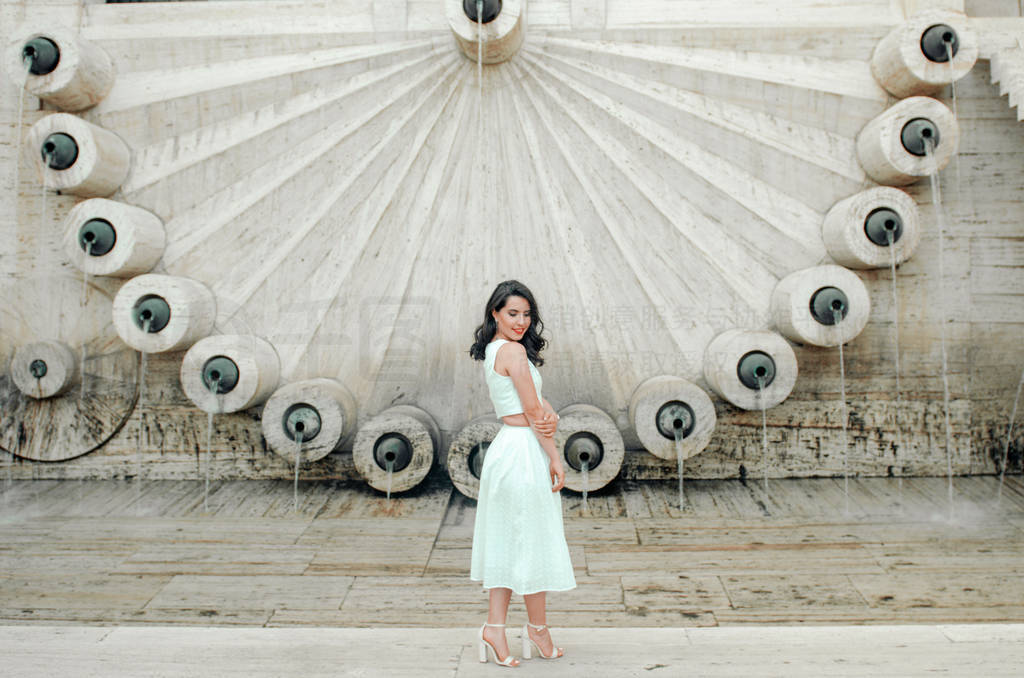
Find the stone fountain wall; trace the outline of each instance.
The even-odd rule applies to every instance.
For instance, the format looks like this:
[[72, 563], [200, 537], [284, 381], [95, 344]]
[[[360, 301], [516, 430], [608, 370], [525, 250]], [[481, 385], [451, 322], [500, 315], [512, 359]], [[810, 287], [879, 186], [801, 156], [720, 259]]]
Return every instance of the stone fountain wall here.
[[[946, 467], [938, 308], [945, 309], [954, 472], [992, 473], [1001, 454], [1010, 408], [1024, 362], [1024, 128], [989, 78], [989, 62], [983, 57], [957, 87], [961, 142], [958, 158], [941, 175], [948, 220], [944, 282], [938, 281], [935, 223], [927, 181], [906, 188], [920, 205], [926, 235], [913, 258], [899, 268], [903, 447], [894, 457], [896, 439], [890, 279], [887, 270], [858, 272], [873, 302], [867, 328], [845, 348], [851, 471], [865, 475], [939, 475]], [[641, 307], [630, 298], [596, 297], [584, 279], [571, 294], [555, 285], [553, 276], [533, 285], [528, 273], [495, 257], [483, 281], [479, 271], [456, 285], [471, 286], [480, 306], [495, 282], [519, 276], [539, 295], [553, 344], [543, 368], [546, 396], [556, 408], [587, 402], [607, 412], [619, 428], [627, 448], [624, 477], [673, 478], [675, 465], [643, 451], [626, 415], [631, 389], [650, 376], [687, 372], [700, 359], [701, 345], [687, 353], [656, 339], [671, 325], [685, 326], [698, 317], [716, 328], [761, 323], [762, 318], [724, 317], [712, 298], [706, 307]], [[1016, 16], [1017, 2], [893, 2], [890, 17], [864, 17], [869, 0], [810, 15], [800, 3], [780, 0], [781, 11], [747, 18], [763, 27], [749, 30], [734, 24], [737, 9], [723, 2], [675, 3], [669, 19], [691, 21], [676, 32], [659, 29], [658, 15], [666, 3], [634, 0], [535, 0], [530, 3], [526, 43], [571, 31], [574, 39], [786, 53], [855, 60], [899, 21], [899, 12], [933, 5], [965, 10], [970, 17]], [[289, 40], [330, 47], [334, 36], [301, 26], [282, 36], [268, 19], [264, 35], [249, 24], [246, 38], [170, 37], [154, 49], [152, 39], [135, 38], [127, 18], [133, 10], [173, 23], [183, 15], [225, 21], [220, 3], [169, 3], [145, 7], [60, 1], [16, 0], [0, 6], [6, 35], [24, 19], [51, 20], [81, 31], [112, 54], [121, 74], [165, 69], [174, 88], [174, 71], [235, 58], [288, 53]], [[136, 407], [110, 441], [78, 459], [49, 463], [28, 461], [3, 453], [14, 477], [119, 477], [135, 474], [139, 459], [144, 477], [197, 478], [206, 435], [206, 416], [184, 394], [178, 377], [183, 351], [149, 356], [144, 419]], [[431, 381], [412, 376], [396, 343], [380, 357], [373, 332], [355, 330], [321, 345], [324, 365], [340, 352], [376, 354], [373, 360], [352, 359], [346, 372], [332, 373], [356, 393], [361, 423], [392, 404], [411, 403], [429, 412], [441, 426], [440, 456], [461, 427], [487, 409], [485, 393], [475, 381], [480, 367], [464, 355], [478, 313], [474, 310], [457, 328], [455, 344], [419, 342], [413, 357], [418, 364], [438, 366]], [[36, 280], [34, 297], [0, 300], [22, 313], [51, 304], [52, 279], [81, 280], [62, 252], [62, 220], [79, 199], [49, 194], [43, 215], [38, 179], [23, 162], [19, 187], [13, 187], [18, 92], [5, 75], [0, 103], [0, 160], [3, 195], [17, 198], [0, 200], [0, 286]], [[838, 354], [835, 350], [795, 346], [800, 373], [790, 398], [767, 412], [772, 476], [830, 475], [841, 472]], [[439, 2], [340, 3], [335, 32], [361, 31], [367, 44], [426, 38], [439, 50], [456, 49], [443, 21]], [[271, 96], [264, 91], [234, 87], [202, 98], [184, 96], [169, 105], [111, 114], [83, 113], [83, 117], [107, 124], [137, 150], [148, 138], [167, 137], [177, 124], [200, 125], [204, 116], [246, 109], [249, 97]], [[760, 413], [741, 411], [715, 398], [718, 424], [707, 450], [687, 461], [687, 476], [713, 478], [762, 473]], [[212, 439], [215, 477], [286, 478], [292, 473], [286, 461], [269, 451], [260, 429], [260, 408], [218, 417]], [[419, 262], [424, 269], [417, 304], [406, 303], [382, 282], [364, 281], [366, 317], [345, 319], [352, 327], [379, 315], [407, 315], [408, 328], [429, 334], [452, 309], [443, 299], [451, 282], [441, 271], [460, 266], [457, 246], [446, 259]], [[133, 198], [168, 220], [188, 186], [159, 182]], [[355, 477], [350, 449], [342, 449], [303, 469], [303, 478]], [[636, 333], [655, 337], [643, 349], [588, 340], [583, 328], [600, 328], [632, 326]], [[790, 97], [779, 105], [799, 109], [799, 117], [841, 119], [844, 110], [819, 111], [820, 99], [764, 87], [765, 97]], [[25, 96], [22, 132], [49, 112], [32, 96]], [[261, 336], [285, 321], [250, 313], [244, 323]], [[447, 172], [432, 176], [437, 194], [467, 189]], [[238, 21], [252, 22], [289, 3], [265, 0]], [[507, 167], [508, 180], [533, 182], [531, 166]], [[655, 75], [662, 66], [656, 59], [632, 66], [633, 76]], [[124, 281], [97, 278], [94, 287], [111, 298]], [[1023, 433], [1017, 433], [1011, 451], [1011, 470], [1020, 471]], [[216, 284], [216, 269], [195, 267], [195, 276]], [[271, 85], [302, 88], [303, 72]], [[320, 375], [308, 363], [285, 380]], [[753, 156], [747, 165], [753, 173], [768, 172], [762, 158]], [[799, 15], [831, 31], [796, 26]], [[671, 299], [670, 278], [652, 274]], [[311, 172], [308, 181], [329, 183], [329, 175]], [[545, 262], [547, 269], [563, 268], [563, 256]], [[297, 270], [290, 293], [299, 288], [304, 274]], [[249, 237], [267, 225], [254, 219]], [[999, 23], [977, 21], [979, 32]], [[223, 163], [241, 162], [225, 152]], [[938, 98], [950, 104], [948, 87]], [[583, 338], [570, 346], [564, 337]], [[10, 324], [0, 332], [18, 333]]]

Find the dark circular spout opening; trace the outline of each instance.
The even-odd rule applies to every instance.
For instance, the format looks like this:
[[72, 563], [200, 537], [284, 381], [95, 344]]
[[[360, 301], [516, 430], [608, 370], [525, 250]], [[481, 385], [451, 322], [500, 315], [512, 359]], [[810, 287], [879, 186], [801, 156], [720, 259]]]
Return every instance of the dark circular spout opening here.
[[571, 435], [565, 444], [565, 458], [571, 467], [577, 471], [582, 471], [584, 462], [586, 463], [588, 471], [592, 470], [600, 464], [603, 458], [603, 446], [598, 438], [590, 432], [582, 431]]
[[237, 385], [239, 377], [239, 371], [235, 362], [228, 357], [222, 355], [212, 357], [205, 362], [202, 371], [202, 380], [206, 388], [212, 393], [223, 394], [230, 392]]
[[902, 220], [898, 213], [889, 208], [878, 208], [869, 213], [865, 221], [864, 228], [865, 233], [869, 240], [876, 245], [885, 247], [900, 240], [902, 233], [903, 225]]
[[287, 408], [283, 416], [282, 425], [286, 437], [293, 441], [310, 442], [321, 432], [322, 422], [318, 409], [307, 403], [296, 403]]
[[817, 322], [823, 325], [834, 325], [846, 317], [849, 310], [849, 302], [847, 296], [840, 289], [833, 287], [822, 287], [812, 295], [809, 305], [812, 316]]
[[390, 432], [378, 438], [374, 445], [373, 457], [376, 463], [382, 470], [387, 470], [390, 461], [392, 464], [391, 472], [396, 473], [408, 467], [412, 460], [413, 446], [405, 436], [396, 432]]
[[747, 353], [737, 362], [737, 375], [742, 384], [748, 388], [755, 390], [759, 390], [771, 384], [776, 374], [776, 366], [774, 360], [767, 353], [755, 350]]
[[42, 379], [46, 374], [48, 370], [46, 362], [41, 359], [35, 359], [30, 364], [29, 368], [30, 372], [35, 379]]
[[500, 14], [502, 7], [502, 0], [484, 0], [482, 3], [482, 22], [478, 17], [477, 0], [463, 0], [463, 4], [464, 12], [471, 21], [484, 24], [489, 23], [495, 19]]
[[30, 63], [29, 72], [35, 75], [45, 75], [54, 71], [59, 63], [60, 51], [56, 44], [50, 39], [40, 36], [25, 43], [22, 50], [22, 61]]
[[148, 321], [148, 333], [156, 333], [165, 328], [169, 321], [171, 313], [169, 305], [163, 298], [157, 295], [144, 295], [134, 305], [132, 311], [132, 318], [136, 326], [143, 331], [147, 331], [146, 321]]
[[66, 133], [51, 133], [44, 141], [40, 150], [43, 161], [53, 170], [64, 170], [70, 168], [77, 160], [79, 149], [75, 139]]
[[471, 447], [467, 460], [468, 466], [471, 473], [476, 479], [481, 479], [482, 469], [487, 449], [492, 441], [483, 441]]
[[937, 24], [930, 27], [923, 32], [920, 43], [921, 50], [930, 61], [944, 63], [949, 61], [949, 53], [947, 49], [947, 45], [951, 46], [951, 53], [955, 57], [959, 48], [959, 40], [956, 31], [950, 26], [943, 24]]
[[901, 132], [901, 142], [905, 149], [910, 153], [916, 156], [925, 156], [927, 144], [930, 143], [933, 149], [939, 145], [940, 135], [938, 128], [931, 120], [924, 118], [915, 118], [906, 123]]
[[78, 241], [81, 248], [92, 256], [102, 256], [110, 252], [116, 241], [116, 232], [111, 223], [104, 219], [96, 218], [86, 221], [79, 230]]
[[678, 427], [681, 431], [680, 438], [685, 438], [691, 434], [695, 427], [695, 414], [692, 408], [686, 403], [676, 400], [664, 403], [659, 409], [656, 415], [656, 423], [659, 433], [664, 437], [670, 440], [675, 440], [675, 431]]

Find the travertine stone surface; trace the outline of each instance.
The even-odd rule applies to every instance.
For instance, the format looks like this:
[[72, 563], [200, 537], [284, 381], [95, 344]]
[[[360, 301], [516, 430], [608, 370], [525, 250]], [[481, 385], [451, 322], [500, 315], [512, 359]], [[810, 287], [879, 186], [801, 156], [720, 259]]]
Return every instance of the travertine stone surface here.
[[[707, 347], [704, 357], [704, 376], [709, 385], [718, 395], [741, 409], [753, 410], [775, 407], [790, 395], [797, 379], [797, 361], [793, 349], [780, 334], [766, 330], [753, 330], [733, 329], [726, 331], [715, 337]], [[737, 372], [739, 361], [751, 351], [760, 351], [771, 357], [774, 362], [776, 371], [773, 381], [761, 391], [749, 388], [740, 380]]]
[[694, 412], [694, 428], [680, 443], [684, 459], [694, 456], [703, 450], [710, 441], [715, 429], [716, 417], [714, 405], [705, 391], [692, 382], [673, 375], [659, 375], [646, 380], [637, 387], [630, 400], [629, 411], [629, 421], [646, 450], [661, 459], [676, 460], [678, 455], [675, 440], [662, 435], [657, 425], [657, 414], [662, 406], [673, 401], [685, 402]]
[[[25, 395], [33, 398], [42, 399], [60, 395], [68, 391], [78, 378], [78, 360], [71, 348], [59, 341], [49, 340], [34, 342], [20, 346], [16, 350], [10, 362], [10, 374], [19, 390]], [[32, 372], [32, 364], [37, 361], [41, 361], [45, 374], [38, 379]]]
[[[927, 2], [786, 0], [695, 2], [644, 0], [532, 0], [523, 16], [525, 44], [510, 60], [483, 68], [481, 101], [475, 63], [461, 54], [441, 2], [316, 2], [295, 11], [296, 1], [82, 3], [78, 0], [8, 0], [0, 4], [0, 24], [13, 27], [30, 18], [70, 26], [112, 56], [119, 73], [110, 93], [81, 117], [119, 135], [132, 150], [132, 167], [116, 199], [149, 210], [165, 223], [168, 244], [157, 271], [203, 282], [217, 299], [219, 332], [265, 336], [280, 353], [285, 380], [334, 377], [350, 388], [363, 413], [377, 413], [398, 402], [415, 404], [437, 418], [441, 451], [466, 422], [489, 411], [478, 363], [465, 358], [467, 330], [480, 322], [481, 304], [498, 279], [520, 278], [537, 294], [546, 327], [545, 393], [553, 403], [591, 402], [612, 417], [628, 449], [620, 477], [674, 478], [675, 463], [646, 452], [628, 417], [629, 400], [640, 383], [670, 373], [707, 389], [718, 412], [709, 446], [685, 465], [689, 477], [717, 478], [761, 474], [761, 413], [732, 407], [703, 382], [702, 357], [711, 339], [729, 328], [770, 329], [770, 292], [788, 273], [830, 262], [821, 224], [828, 209], [872, 185], [858, 159], [855, 136], [892, 101], [871, 73], [870, 55], [881, 40]], [[961, 144], [941, 175], [943, 215], [933, 205], [927, 179], [906, 188], [920, 210], [922, 238], [914, 256], [900, 264], [895, 287], [884, 267], [859, 274], [872, 295], [872, 317], [857, 339], [844, 347], [851, 467], [862, 475], [945, 473], [941, 330], [945, 331], [954, 473], [993, 472], [1000, 461], [1021, 366], [1022, 264], [1024, 140], [1015, 110], [990, 81], [992, 57], [1016, 46], [1021, 17], [980, 18], [979, 0], [963, 5], [983, 58], [955, 84]], [[6, 295], [7, 283], [69, 270], [61, 227], [75, 196], [40, 193], [32, 156], [14, 157], [30, 128], [52, 107], [6, 80], [0, 103], [0, 275], [3, 348], [8, 328], [29, 319], [39, 326], [16, 343], [54, 337], [68, 344], [83, 283], [77, 272], [58, 294]], [[137, 451], [147, 477], [193, 478], [206, 443], [206, 417], [180, 391], [180, 353], [148, 354], [145, 404], [99, 450], [61, 464], [13, 464], [12, 477], [106, 478], [133, 475]], [[788, 399], [767, 412], [771, 477], [831, 475], [841, 450], [838, 351], [795, 346], [801, 376]], [[289, 463], [266, 446], [259, 421], [250, 413], [216, 416], [211, 439], [213, 478], [292, 478]], [[301, 469], [302, 479], [357, 478], [345, 448]], [[0, 407], [0, 428], [44, 430]], [[122, 280], [92, 276], [87, 287], [113, 295]], [[45, 444], [79, 451], [82, 428]], [[1016, 426], [1009, 465], [1017, 470], [1024, 427]], [[944, 274], [939, 276], [937, 223], [945, 221]], [[133, 368], [140, 358], [113, 337]], [[949, 86], [934, 95], [953, 109]], [[532, 253], [512, 263], [508, 251]]]
[[501, 10], [496, 19], [481, 26], [467, 17], [463, 8], [463, 0], [444, 0], [444, 10], [457, 44], [464, 54], [473, 61], [477, 61], [480, 35], [484, 40], [482, 59], [483, 64], [496, 64], [507, 60], [516, 54], [523, 42], [524, 36], [524, 26], [523, 17], [525, 0], [504, 0]]
[[[896, 186], [907, 185], [944, 168], [957, 153], [960, 139], [959, 125], [951, 110], [940, 101], [927, 97], [916, 96], [899, 101], [867, 123], [857, 136], [857, 155], [864, 170], [872, 179], [881, 184]], [[932, 121], [939, 131], [940, 139], [931, 157], [915, 155], [906, 150], [901, 141], [901, 132], [907, 123], [919, 117]]]
[[[417, 407], [408, 405], [399, 405], [388, 408], [361, 425], [354, 440], [352, 453], [355, 466], [362, 478], [372, 487], [383, 492], [399, 492], [411, 489], [423, 480], [434, 464], [439, 444], [440, 432], [434, 420], [428, 413]], [[381, 467], [374, 458], [374, 447], [379, 438], [390, 433], [399, 433], [408, 440], [412, 448], [412, 459], [405, 468], [388, 476], [386, 469]]]
[[[831, 257], [839, 264], [852, 269], [889, 268], [893, 257], [898, 265], [909, 259], [914, 253], [920, 243], [922, 231], [920, 213], [916, 202], [907, 192], [891, 187], [875, 187], [857, 193], [836, 203], [826, 214], [822, 229], [822, 237]], [[865, 233], [865, 222], [874, 210], [889, 209], [899, 215], [902, 225], [901, 237], [891, 246], [876, 245]]]
[[[277, 387], [280, 379], [280, 362], [274, 347], [263, 338], [251, 335], [214, 335], [198, 340], [186, 353], [181, 364], [181, 385], [186, 395], [204, 412], [229, 413], [247, 409], [264, 403]], [[214, 395], [203, 382], [203, 370], [207, 361], [218, 356], [224, 356], [232, 360], [238, 368], [238, 380], [234, 388], [226, 393]]]
[[262, 432], [270, 449], [294, 464], [297, 446], [296, 441], [289, 437], [284, 427], [285, 416], [291, 406], [304, 404], [313, 407], [320, 419], [320, 430], [311, 440], [303, 440], [301, 451], [301, 462], [306, 463], [317, 461], [345, 444], [354, 433], [357, 419], [357, 405], [354, 398], [347, 388], [335, 379], [321, 377], [286, 384], [277, 389], [265, 404], [261, 419]]
[[[978, 36], [968, 25], [967, 17], [963, 12], [943, 9], [930, 9], [915, 14], [902, 24], [891, 30], [876, 46], [871, 59], [872, 74], [885, 89], [898, 98], [921, 95], [932, 95], [950, 83], [963, 77], [974, 65], [978, 58]], [[921, 48], [922, 34], [932, 26], [941, 24], [951, 27], [957, 35], [958, 49], [951, 62], [935, 62], [927, 58]]]
[[[1017, 121], [1024, 121], [1024, 44], [1019, 39], [1015, 45], [992, 54], [990, 62], [991, 70], [991, 82], [999, 84], [999, 94], [1008, 96], [1009, 104], [1017, 109]], [[1024, 32], [1023, 24], [1020, 32]]]
[[[114, 326], [124, 342], [141, 352], [154, 353], [186, 349], [212, 330], [216, 314], [216, 303], [210, 290], [200, 282], [183, 277], [158, 274], [145, 274], [132, 278], [121, 287], [115, 298], [112, 310]], [[163, 298], [171, 309], [168, 324], [159, 332], [145, 332], [134, 322], [133, 311], [140, 300], [151, 295]]]
[[480, 479], [472, 471], [470, 464], [470, 454], [474, 447], [482, 443], [489, 444], [497, 434], [503, 424], [492, 415], [486, 415], [474, 419], [461, 428], [451, 441], [445, 461], [445, 467], [454, 486], [464, 495], [472, 499], [478, 498]]
[[[562, 456], [562, 462], [565, 473], [565, 487], [581, 493], [584, 489], [590, 492], [598, 490], [610, 483], [617, 477], [622, 466], [625, 452], [621, 434], [610, 416], [595, 406], [587, 404], [573, 404], [557, 411], [560, 417], [554, 438], [555, 446]], [[588, 470], [588, 476], [586, 484], [581, 470], [576, 470], [567, 459], [567, 442], [575, 433], [589, 433], [596, 437], [600, 443], [603, 455], [601, 461], [593, 468]]]
[[[46, 25], [22, 26], [10, 38], [4, 56], [4, 66], [12, 82], [23, 83], [27, 92], [63, 110], [78, 111], [95, 105], [109, 93], [115, 78], [115, 67], [109, 55], [99, 46], [83, 38], [75, 32], [63, 26], [47, 23]], [[26, 42], [41, 36], [47, 38], [57, 45], [60, 55], [56, 68], [50, 73], [42, 75], [27, 73], [23, 66], [22, 50]]]
[[[64, 252], [78, 269], [93, 275], [104, 275], [118, 277], [129, 277], [150, 271], [160, 259], [166, 242], [166, 236], [161, 218], [146, 209], [116, 201], [100, 198], [93, 198], [78, 203], [68, 214], [64, 222]], [[88, 254], [79, 244], [79, 231], [84, 224], [93, 219], [103, 219], [110, 223], [116, 234], [114, 247], [104, 255], [94, 256]]]
[[[771, 307], [775, 325], [782, 334], [796, 342], [824, 347], [836, 346], [847, 343], [857, 337], [864, 328], [870, 316], [870, 300], [866, 286], [856, 274], [840, 266], [826, 265], [794, 272], [780, 281], [773, 292]], [[836, 324], [828, 325], [818, 322], [811, 313], [811, 299], [818, 290], [830, 287], [842, 291], [847, 299], [847, 315]]]

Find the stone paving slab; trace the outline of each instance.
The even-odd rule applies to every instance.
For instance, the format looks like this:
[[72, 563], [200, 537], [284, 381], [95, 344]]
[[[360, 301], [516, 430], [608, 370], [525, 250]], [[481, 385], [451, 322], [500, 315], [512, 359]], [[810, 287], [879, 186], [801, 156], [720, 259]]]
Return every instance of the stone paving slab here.
[[[24, 678], [50, 678], [56, 674], [83, 678], [188, 676], [198, 678], [260, 678], [266, 676], [342, 677], [465, 678], [494, 675], [507, 670], [478, 660], [477, 628], [428, 629], [418, 628], [261, 628], [0, 626], [0, 646], [5, 648], [5, 672]], [[553, 634], [567, 654], [559, 660], [524, 660], [518, 670], [522, 675], [567, 677], [681, 675], [714, 676], [889, 676], [974, 675], [992, 677], [1017, 676], [1024, 659], [1024, 625], [763, 627], [751, 628], [553, 628]], [[520, 630], [507, 632], [513, 656], [521, 656]]]
[[700, 546], [693, 548], [681, 546], [647, 547], [586, 547], [587, 570], [592, 574], [637, 573], [656, 571], [668, 573], [703, 573], [721, 575], [755, 572], [770, 574], [784, 574], [796, 572], [814, 574], [834, 572], [857, 573], [882, 573], [884, 570], [872, 553], [857, 544], [829, 544], [807, 545], [800, 544], [758, 545], [749, 544], [736, 546]]
[[[285, 511], [293, 492], [290, 482], [217, 481], [212, 495], [220, 500], [215, 513], [201, 513], [201, 485], [191, 481], [145, 481], [139, 484], [110, 481], [18, 481], [4, 488], [0, 518], [0, 623], [35, 624], [314, 627], [462, 627], [486, 613], [487, 597], [479, 583], [467, 579], [476, 503], [438, 483], [390, 500], [353, 484], [309, 484], [304, 490], [324, 501], [299, 501], [299, 512]], [[829, 625], [1024, 621], [1024, 584], [1019, 576], [1024, 560], [1024, 521], [1012, 502], [990, 512], [997, 478], [956, 479], [973, 499], [955, 504], [954, 520], [942, 508], [946, 487], [942, 479], [913, 479], [900, 491], [893, 479], [852, 479], [854, 513], [844, 513], [841, 480], [771, 481], [768, 496], [757, 483], [730, 481], [687, 482], [688, 499], [698, 498], [681, 511], [673, 503], [675, 483], [620, 482], [606, 488], [604, 498], [587, 506], [607, 513], [606, 517], [582, 516], [570, 501], [563, 504], [570, 553], [579, 587], [548, 596], [549, 621], [555, 626], [674, 628], [774, 624]], [[526, 615], [521, 597], [513, 596], [509, 624], [522, 623]], [[873, 496], [879, 505], [900, 507], [890, 515], [862, 509]], [[1007, 479], [1016, 493], [1020, 479]]]
[[290, 546], [249, 544], [245, 545], [210, 543], [206, 544], [186, 543], [167, 543], [145, 546], [121, 563], [112, 574], [235, 574], [241, 576], [260, 574], [287, 574], [300, 575], [305, 571], [317, 553], [315, 549]]
[[172, 578], [144, 607], [148, 610], [162, 608], [166, 609], [197, 608], [230, 609], [242, 603], [246, 608], [270, 610], [281, 609], [338, 609], [352, 585], [354, 577], [320, 576], [316, 577], [259, 575], [243, 577], [223, 576], [179, 575]]

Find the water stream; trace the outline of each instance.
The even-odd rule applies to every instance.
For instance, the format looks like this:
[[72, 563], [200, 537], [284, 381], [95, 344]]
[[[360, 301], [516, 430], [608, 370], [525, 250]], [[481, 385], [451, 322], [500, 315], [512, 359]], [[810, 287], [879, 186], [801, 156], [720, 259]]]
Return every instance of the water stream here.
[[[944, 42], [947, 56], [947, 64], [949, 65], [952, 108], [953, 115], [955, 120], [959, 121], [955, 74], [953, 59], [952, 41], [948, 40]], [[958, 151], [954, 159], [955, 163], [955, 169], [957, 193], [956, 195], [958, 204], [962, 206], [961, 182], [960, 155]]]
[[484, 133], [483, 116], [483, 82], [482, 77], [483, 45], [484, 41], [483, 32], [483, 0], [476, 0], [478, 49], [477, 68], [478, 100], [477, 105], [477, 140], [476, 149], [478, 165], [476, 194], [477, 202], [477, 223], [479, 228], [483, 228], [484, 211], [483, 202], [483, 179], [484, 175], [483, 138]]
[[757, 396], [762, 416], [762, 431], [763, 475], [764, 489], [767, 494], [768, 488], [769, 454], [767, 434], [766, 413], [766, 404], [764, 394], [764, 390], [766, 387], [766, 379], [764, 374], [757, 373], [756, 376], [758, 387]]
[[588, 501], [589, 479], [589, 464], [588, 460], [581, 460], [582, 490], [582, 509], [584, 515], [589, 515]]
[[[843, 344], [841, 340], [838, 345], [839, 351], [840, 379], [840, 416], [842, 427], [843, 466], [844, 480], [844, 499], [845, 515], [850, 515], [849, 488], [849, 476], [847, 414], [845, 383], [845, 370]], [[839, 325], [843, 318], [842, 309], [833, 308], [834, 325]]]
[[[147, 351], [141, 351], [140, 355], [138, 408], [139, 414], [139, 424], [137, 429], [136, 452], [135, 457], [136, 471], [135, 476], [136, 498], [140, 500], [142, 473], [142, 452], [145, 423], [145, 389], [148, 355]], [[152, 318], [142, 318], [142, 330], [144, 334], [148, 334]], [[142, 503], [137, 501], [137, 508]], [[91, 249], [91, 242], [88, 247]]]
[[204, 498], [203, 497], [204, 513], [209, 512], [208, 499], [211, 467], [212, 463], [212, 432], [214, 420], [214, 414], [220, 412], [223, 408], [222, 401], [222, 397], [219, 391], [221, 379], [217, 378], [209, 387], [210, 391], [215, 395], [216, 404], [212, 410], [208, 411], [207, 416], [206, 460], [205, 469]]
[[15, 215], [17, 215], [17, 206], [19, 202], [20, 188], [20, 169], [22, 150], [21, 146], [22, 138], [22, 130], [24, 114], [24, 95], [26, 90], [25, 86], [29, 77], [32, 64], [32, 60], [26, 59], [24, 62], [23, 80], [19, 83], [19, 97], [18, 106], [17, 125], [14, 136], [15, 143], [14, 156], [14, 181], [13, 190]]
[[296, 434], [294, 452], [295, 461], [293, 489], [293, 511], [298, 513], [298, 494], [297, 490], [303, 442], [303, 433], [296, 429]]
[[392, 457], [385, 460], [387, 479], [387, 488], [386, 492], [387, 496], [387, 500], [390, 502], [391, 489], [392, 487], [393, 472], [395, 461]]
[[[954, 502], [951, 439], [950, 409], [949, 402], [948, 358], [946, 343], [946, 316], [944, 303], [937, 304], [939, 315], [941, 358], [941, 374], [943, 389], [945, 441], [945, 447], [947, 464], [949, 519], [953, 520], [954, 510]], [[926, 156], [931, 165], [931, 171], [929, 175], [933, 204], [938, 233], [939, 296], [943, 296], [942, 289], [946, 281], [944, 271], [944, 243], [945, 217], [941, 199], [938, 162], [934, 154], [934, 139], [925, 136], [924, 143]]]
[[1012, 440], [1012, 434], [1022, 388], [1024, 385], [1024, 371], [1023, 369], [1016, 393], [1012, 408], [1004, 449], [1000, 473], [1000, 480], [997, 492], [997, 499], [996, 503], [997, 507], [1000, 506], [1005, 475], [1006, 467], [1008, 463], [1009, 448]]
[[[86, 340], [83, 335], [80, 351], [80, 362], [79, 366], [80, 386], [80, 400], [84, 400], [86, 389], [86, 381], [85, 368], [87, 353], [87, 347]], [[89, 283], [90, 277], [87, 270], [83, 270], [83, 282], [81, 302], [81, 308], [84, 314], [87, 304]], [[90, 241], [86, 241], [86, 261], [90, 258], [93, 243]]]
[[[49, 164], [52, 153], [44, 148], [42, 152], [43, 158], [43, 178], [41, 182], [41, 200], [39, 228], [37, 232], [38, 243], [37, 254], [37, 270], [47, 270], [50, 268], [44, 265], [48, 251], [47, 242], [44, 236], [47, 232], [46, 223], [47, 190], [45, 178], [45, 169]], [[53, 325], [56, 329], [54, 333], [59, 338], [62, 325], [60, 303], [50, 305], [57, 314]], [[50, 299], [58, 298], [54, 287], [53, 278], [48, 276], [45, 284], [47, 295]]]
[[679, 511], [685, 510], [684, 477], [684, 454], [682, 442], [684, 437], [683, 432], [682, 421], [678, 418], [673, 421], [673, 433], [677, 462]]
[[39, 250], [41, 255], [43, 254], [44, 242], [42, 234], [46, 233], [46, 217], [47, 195], [47, 188], [45, 182], [45, 168], [49, 165], [52, 153], [44, 148], [42, 152], [44, 172], [44, 178], [41, 185], [40, 227], [38, 232], [40, 239], [40, 243]]
[[895, 445], [893, 451], [893, 469], [897, 476], [898, 488], [898, 504], [902, 513], [904, 509], [903, 500], [903, 489], [902, 470], [897, 464], [897, 454], [902, 454], [901, 412], [902, 408], [901, 397], [900, 343], [899, 320], [899, 305], [897, 287], [897, 276], [895, 244], [893, 231], [887, 229], [886, 234], [889, 249], [891, 277], [893, 330], [894, 339], [894, 360], [896, 400], [894, 410]]

